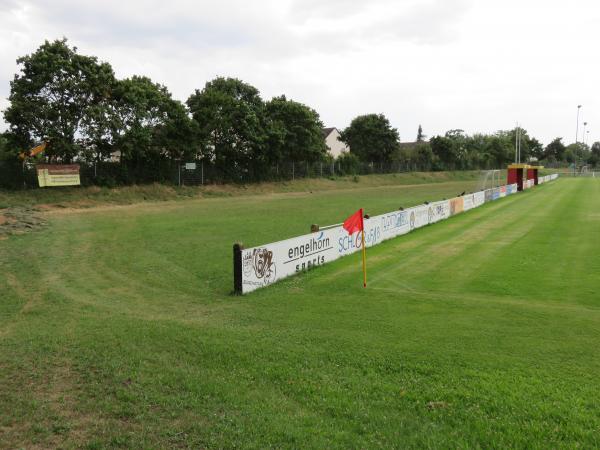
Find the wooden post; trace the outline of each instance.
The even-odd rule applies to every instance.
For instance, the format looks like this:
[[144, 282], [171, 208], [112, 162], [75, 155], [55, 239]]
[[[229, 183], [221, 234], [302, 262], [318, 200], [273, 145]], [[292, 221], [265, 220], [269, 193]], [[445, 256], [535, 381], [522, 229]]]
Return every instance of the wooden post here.
[[234, 295], [242, 295], [242, 256], [243, 244], [239, 243], [235, 243], [233, 246], [233, 264], [234, 286]]

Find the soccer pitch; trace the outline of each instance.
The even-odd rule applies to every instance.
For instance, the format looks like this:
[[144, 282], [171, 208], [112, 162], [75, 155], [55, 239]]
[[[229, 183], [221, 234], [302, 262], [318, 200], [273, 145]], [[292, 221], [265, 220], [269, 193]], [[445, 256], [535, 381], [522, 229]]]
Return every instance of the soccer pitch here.
[[600, 179], [562, 179], [489, 204], [368, 249], [369, 287], [363, 290], [359, 253], [242, 297], [232, 295], [232, 245], [236, 240], [252, 246], [309, 232], [310, 224], [338, 223], [361, 206], [372, 215], [476, 189], [473, 182], [453, 182], [411, 186], [391, 186], [223, 198], [50, 212], [47, 228], [0, 241], [0, 447], [169, 448], [382, 448], [405, 447], [566, 448], [600, 446], [600, 281]]

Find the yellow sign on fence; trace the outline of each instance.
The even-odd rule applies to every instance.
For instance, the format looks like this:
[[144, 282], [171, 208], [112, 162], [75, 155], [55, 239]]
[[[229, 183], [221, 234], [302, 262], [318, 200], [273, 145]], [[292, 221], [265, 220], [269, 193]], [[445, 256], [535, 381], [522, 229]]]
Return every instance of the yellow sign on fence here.
[[80, 166], [76, 164], [72, 164], [70, 165], [37, 165], [36, 167], [39, 185], [41, 187], [72, 186], [80, 184]]

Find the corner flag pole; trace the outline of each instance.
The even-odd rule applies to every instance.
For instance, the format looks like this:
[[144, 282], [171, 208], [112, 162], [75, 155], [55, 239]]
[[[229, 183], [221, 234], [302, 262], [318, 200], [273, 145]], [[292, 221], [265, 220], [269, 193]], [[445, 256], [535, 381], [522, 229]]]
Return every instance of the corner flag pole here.
[[365, 289], [367, 285], [366, 263], [366, 247], [365, 243], [364, 222], [364, 216], [362, 208], [361, 209], [361, 222], [362, 244], [362, 251], [363, 273], [363, 285]]
[[364, 217], [363, 210], [361, 207], [360, 209], [347, 218], [343, 223], [343, 228], [347, 231], [350, 236], [353, 236], [357, 231], [361, 232], [362, 253], [363, 273], [363, 285], [366, 289], [367, 282], [366, 269], [366, 245], [364, 227]]

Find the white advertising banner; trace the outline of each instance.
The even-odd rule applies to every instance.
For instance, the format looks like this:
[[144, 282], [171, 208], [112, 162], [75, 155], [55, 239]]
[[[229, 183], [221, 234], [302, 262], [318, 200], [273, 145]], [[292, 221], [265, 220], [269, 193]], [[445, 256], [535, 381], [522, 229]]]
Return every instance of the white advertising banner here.
[[[241, 250], [241, 293], [247, 293], [292, 275], [333, 261], [339, 258], [360, 251], [362, 244], [360, 232], [350, 236], [341, 225], [301, 236], [247, 249]], [[448, 200], [429, 203], [364, 219], [366, 247], [370, 247], [392, 238], [408, 233], [413, 230], [448, 218], [452, 215], [478, 207], [491, 200], [517, 192], [517, 184], [477, 192]]]
[[474, 194], [475, 198], [475, 204], [474, 202], [475, 207], [478, 207], [484, 204], [485, 202], [485, 192], [483, 191], [479, 191]]

